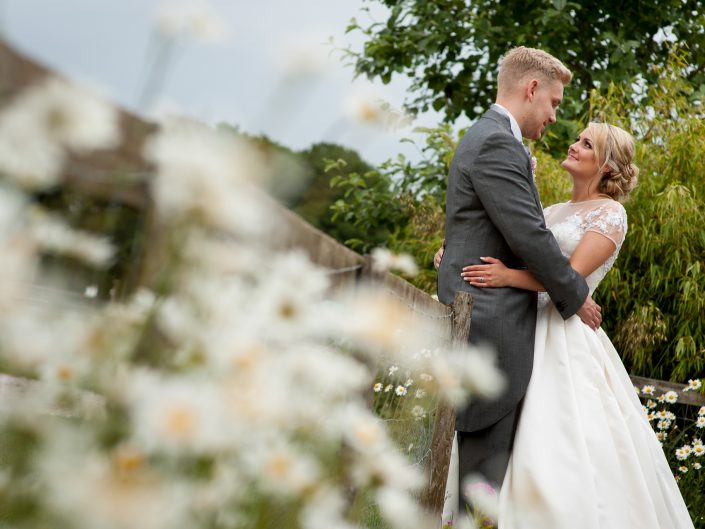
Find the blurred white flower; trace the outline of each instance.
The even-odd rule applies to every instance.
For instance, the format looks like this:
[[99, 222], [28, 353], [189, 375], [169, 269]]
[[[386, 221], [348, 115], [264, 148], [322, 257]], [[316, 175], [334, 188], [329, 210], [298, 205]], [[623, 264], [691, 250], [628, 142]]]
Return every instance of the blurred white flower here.
[[705, 416], [701, 415], [697, 418], [696, 423], [696, 427], [699, 428], [705, 428]]
[[284, 44], [283, 48], [276, 59], [281, 66], [282, 71], [289, 77], [307, 77], [319, 75], [323, 73], [332, 66], [332, 61], [329, 55], [333, 48], [330, 43], [323, 35], [306, 35], [287, 39]]
[[642, 393], [646, 395], [653, 395], [655, 390], [655, 387], [652, 385], [644, 385], [641, 390]]
[[418, 267], [414, 261], [412, 256], [408, 254], [396, 254], [385, 248], [376, 248], [372, 251], [373, 265], [374, 269], [379, 272], [385, 272], [389, 270], [396, 270], [408, 275], [416, 275], [418, 272]]
[[394, 108], [387, 102], [382, 99], [375, 93], [373, 89], [367, 87], [351, 91], [345, 98], [343, 104], [346, 115], [352, 120], [362, 124], [379, 126], [389, 130], [395, 130], [407, 127], [412, 123], [413, 117], [401, 110]]
[[327, 318], [321, 309], [321, 303], [329, 285], [328, 279], [321, 269], [313, 265], [307, 256], [300, 252], [293, 252], [274, 257], [268, 268], [269, 276], [263, 287], [258, 292], [256, 298], [250, 302], [251, 307], [249, 313], [253, 326], [260, 328], [274, 340], [290, 340], [295, 337], [322, 335], [328, 331]]
[[411, 413], [412, 417], [416, 419], [420, 419], [425, 417], [426, 416], [426, 412], [422, 406], [417, 405], [412, 408]]
[[0, 113], [0, 169], [20, 185], [32, 189], [52, 186], [56, 183], [65, 158], [64, 148], [80, 153], [96, 149], [113, 148], [120, 142], [120, 131], [117, 111], [113, 106], [86, 90], [56, 78], [51, 78], [25, 90]]
[[257, 480], [266, 492], [287, 497], [291, 496], [295, 497], [309, 493], [315, 490], [320, 478], [320, 469], [316, 460], [302, 451], [283, 441], [270, 441], [270, 442], [256, 446], [242, 454], [245, 465], [253, 478]]
[[352, 447], [361, 452], [377, 454], [388, 447], [388, 438], [384, 425], [380, 419], [371, 414], [367, 409], [351, 404], [342, 410], [342, 413], [339, 419], [340, 428], [346, 439]]
[[73, 229], [57, 217], [34, 209], [31, 218], [31, 228], [33, 236], [41, 248], [45, 251], [73, 257], [87, 264], [97, 268], [102, 268], [108, 266], [112, 260], [116, 250], [111, 243], [104, 237]]
[[448, 351], [448, 353], [439, 355], [431, 362], [429, 367], [439, 386], [439, 391], [452, 403], [459, 403], [466, 399], [468, 392], [472, 396], [481, 396], [488, 399], [497, 398], [504, 391], [506, 384], [504, 377], [495, 365], [493, 354], [487, 350], [475, 348], [465, 348]]
[[20, 193], [0, 185], [0, 254], [2, 258], [0, 262], [0, 312], [15, 306], [20, 298], [26, 290], [28, 285], [33, 278], [38, 264], [38, 255], [36, 245], [24, 230], [25, 212], [27, 198]]
[[58, 145], [33, 132], [25, 133], [21, 132], [6, 121], [4, 117], [0, 116], [0, 160], [0, 171], [19, 186], [31, 190], [49, 188], [55, 186], [58, 182], [64, 162], [64, 155], [62, 150]]
[[696, 462], [692, 464], [692, 468], [696, 470], [700, 470], [702, 467], [702, 465], [698, 462]]
[[377, 503], [384, 518], [392, 527], [400, 529], [408, 529], [414, 527], [424, 527], [424, 522], [428, 523], [427, 527], [433, 526], [426, 518], [425, 514], [407, 492], [391, 488], [383, 487], [377, 491], [376, 497]]
[[373, 391], [377, 393], [381, 392], [383, 388], [383, 384], [380, 382], [376, 382], [373, 387]]
[[357, 486], [367, 486], [372, 485], [409, 492], [418, 491], [424, 483], [424, 477], [418, 468], [414, 466], [395, 448], [389, 445], [376, 452], [361, 453], [355, 466], [352, 470], [352, 476]]
[[302, 509], [299, 518], [299, 520], [303, 529], [358, 529], [353, 525], [345, 519], [345, 510], [347, 506], [347, 502], [340, 491], [332, 488], [320, 488], [311, 496]]
[[55, 432], [48, 439], [48, 445], [40, 461], [39, 468], [47, 485], [48, 501], [60, 512], [66, 514], [80, 529], [167, 529], [183, 522], [188, 504], [179, 492], [178, 483], [172, 485], [161, 480], [159, 476], [149, 468], [145, 456], [138, 450], [125, 446], [117, 448], [107, 455], [101, 454], [84, 439], [75, 434], [69, 435], [65, 432]]
[[400, 385], [396, 387], [395, 391], [396, 395], [401, 396], [405, 396], [408, 392], [407, 388], [403, 386]]
[[252, 235], [261, 233], [268, 225], [266, 208], [260, 193], [252, 184], [261, 179], [266, 170], [262, 160], [253, 148], [226, 132], [218, 132], [204, 125], [184, 119], [171, 119], [164, 123], [160, 132], [145, 143], [144, 157], [157, 165], [157, 175], [153, 182], [157, 210], [161, 216], [168, 220], [183, 218], [189, 215], [208, 226], [240, 234]]
[[221, 399], [212, 383], [187, 377], [164, 378], [153, 373], [137, 372], [133, 376], [126, 394], [135, 426], [135, 442], [147, 451], [180, 453], [185, 452], [206, 452], [220, 449], [233, 439], [228, 437], [229, 429], [225, 420]]
[[698, 415], [701, 416], [705, 415], [705, 406], [703, 406], [699, 408]]
[[60, 358], [64, 361], [74, 358], [80, 358], [88, 348], [88, 343], [91, 337], [95, 320], [84, 313], [70, 310], [63, 306], [61, 312], [56, 311], [53, 306], [35, 305], [21, 305], [10, 314], [0, 319], [0, 336], [2, 336], [3, 353], [18, 365], [28, 369], [38, 369], [42, 366], [50, 363], [52, 359]]
[[204, 42], [213, 42], [221, 40], [226, 36], [225, 28], [209, 3], [191, 1], [193, 2], [172, 2], [168, 4], [164, 4], [157, 14], [156, 21], [156, 28], [158, 32], [167, 37], [181, 39], [191, 39]]

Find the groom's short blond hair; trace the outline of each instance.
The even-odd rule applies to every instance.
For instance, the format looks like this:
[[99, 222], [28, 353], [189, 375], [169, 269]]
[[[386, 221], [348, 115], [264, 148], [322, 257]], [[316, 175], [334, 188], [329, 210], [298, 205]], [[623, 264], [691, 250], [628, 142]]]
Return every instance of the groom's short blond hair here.
[[500, 64], [497, 82], [497, 93], [509, 92], [515, 86], [527, 77], [541, 77], [548, 80], [559, 80], [566, 86], [572, 78], [572, 74], [561, 61], [548, 53], [538, 49], [521, 46], [512, 49], [505, 55]]

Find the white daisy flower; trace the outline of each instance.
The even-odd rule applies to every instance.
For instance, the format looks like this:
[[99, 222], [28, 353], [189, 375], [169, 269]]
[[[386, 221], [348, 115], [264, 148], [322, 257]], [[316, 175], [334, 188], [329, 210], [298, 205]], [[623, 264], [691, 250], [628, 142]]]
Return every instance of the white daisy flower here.
[[663, 430], [669, 429], [672, 423], [670, 421], [663, 419], [665, 420], [662, 420], [658, 421], [657, 426], [658, 429]]
[[650, 399], [649, 399], [646, 404], [646, 407], [649, 408], [655, 408], [657, 405], [657, 403]]
[[664, 394], [664, 398], [667, 403], [672, 404], [676, 403], [678, 399], [678, 394], [674, 391], [669, 391]]
[[698, 428], [705, 428], [705, 416], [701, 415], [697, 418], [695, 426]]
[[655, 390], [655, 387], [652, 385], [645, 385], [641, 388], [641, 392], [646, 395], [653, 395]]
[[377, 393], [383, 390], [383, 384], [380, 382], [376, 382], [373, 387], [373, 391]]
[[688, 468], [685, 466], [680, 466], [679, 469], [680, 472], [684, 474], [688, 472]]
[[689, 379], [688, 381], [688, 385], [687, 387], [682, 390], [684, 391], [695, 391], [699, 390], [702, 386], [702, 382], [701, 379]]
[[694, 444], [692, 448], [692, 453], [697, 457], [701, 457], [704, 453], [705, 455], [705, 447], [701, 444]]
[[692, 468], [696, 470], [700, 470], [702, 467], [702, 466], [699, 462], [695, 462], [692, 464]]
[[698, 415], [702, 416], [705, 415], [705, 406], [703, 406], [699, 409], [698, 414]]
[[401, 396], [405, 396], [408, 392], [407, 388], [401, 385], [400, 385], [396, 387], [395, 391], [396, 395]]
[[658, 431], [656, 435], [657, 435], [657, 439], [661, 442], [665, 441], [666, 440], [668, 436], [667, 432], [662, 431]]

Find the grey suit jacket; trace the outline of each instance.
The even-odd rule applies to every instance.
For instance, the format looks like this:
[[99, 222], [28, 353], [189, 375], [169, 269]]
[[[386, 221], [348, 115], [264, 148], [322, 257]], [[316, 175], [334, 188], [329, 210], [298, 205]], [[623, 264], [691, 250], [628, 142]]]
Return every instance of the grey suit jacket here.
[[482, 255], [496, 257], [512, 268], [527, 268], [543, 284], [563, 319], [574, 315], [584, 302], [589, 290], [585, 281], [570, 265], [562, 254], [554, 237], [545, 225], [541, 203], [531, 173], [529, 157], [523, 147], [511, 133], [509, 118], [490, 108], [467, 132], [459, 143], [450, 167], [447, 192], [445, 237], [446, 245], [438, 275], [438, 296], [443, 303], [451, 304], [456, 291], [468, 291], [475, 297], [469, 343], [489, 345], [497, 354], [498, 366], [506, 374], [508, 385], [503, 397], [493, 401], [474, 399], [467, 408], [457, 412], [456, 430], [472, 432], [493, 424], [515, 408], [525, 393], [532, 371], [537, 299], [537, 293], [511, 288], [476, 288], [463, 281], [460, 275], [463, 267], [470, 264], [480, 264]]

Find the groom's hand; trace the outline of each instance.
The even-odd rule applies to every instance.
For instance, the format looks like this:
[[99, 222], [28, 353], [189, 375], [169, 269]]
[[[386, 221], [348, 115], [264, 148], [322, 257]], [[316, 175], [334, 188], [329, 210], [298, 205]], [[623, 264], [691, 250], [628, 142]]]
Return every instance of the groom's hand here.
[[577, 314], [583, 322], [593, 330], [597, 330], [600, 326], [602, 320], [601, 311], [601, 307], [594, 302], [589, 295], [582, 306], [577, 312]]

